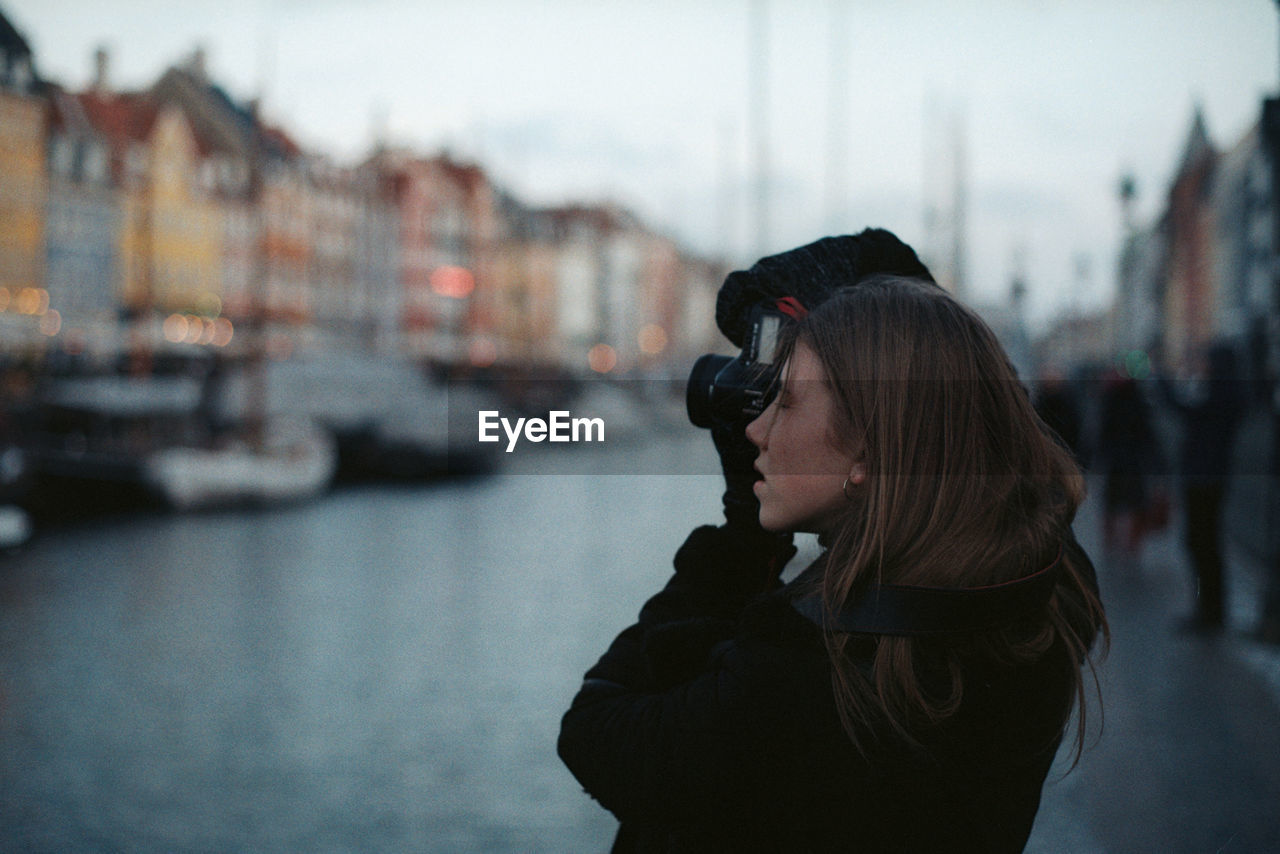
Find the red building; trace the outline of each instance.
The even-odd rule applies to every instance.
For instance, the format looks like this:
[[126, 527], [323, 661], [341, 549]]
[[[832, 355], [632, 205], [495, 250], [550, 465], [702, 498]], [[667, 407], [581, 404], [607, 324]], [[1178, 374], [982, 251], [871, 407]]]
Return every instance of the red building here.
[[445, 154], [424, 158], [405, 151], [383, 150], [374, 158], [388, 185], [399, 215], [399, 271], [404, 307], [403, 323], [409, 353], [429, 360], [449, 364], [472, 362], [471, 350], [477, 335], [492, 334], [495, 325], [492, 293], [501, 268], [496, 253], [501, 239], [493, 186], [482, 169], [474, 164], [462, 163]]
[[1164, 345], [1168, 359], [1177, 360], [1189, 357], [1213, 338], [1215, 326], [1216, 285], [1214, 279], [1214, 221], [1210, 200], [1215, 170], [1219, 156], [1208, 137], [1202, 112], [1196, 109], [1178, 170], [1169, 192], [1167, 219], [1169, 256], [1163, 303]]

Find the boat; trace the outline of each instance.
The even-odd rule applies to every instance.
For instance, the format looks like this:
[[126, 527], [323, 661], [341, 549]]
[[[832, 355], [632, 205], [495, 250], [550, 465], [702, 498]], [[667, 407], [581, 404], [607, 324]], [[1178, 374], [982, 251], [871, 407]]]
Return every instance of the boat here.
[[143, 466], [143, 481], [170, 507], [183, 511], [249, 504], [258, 505], [296, 501], [319, 495], [328, 487], [336, 470], [337, 458], [336, 446], [331, 436], [308, 419], [289, 422], [276, 420], [267, 425], [264, 442], [257, 448], [239, 438], [220, 447], [169, 447], [150, 454]]
[[133, 376], [112, 373], [93, 376], [63, 377], [50, 381], [39, 400], [36, 470], [42, 481], [59, 481], [70, 486], [69, 493], [83, 484], [117, 490], [138, 489], [173, 509], [183, 511], [238, 504], [269, 504], [313, 497], [326, 490], [333, 478], [337, 457], [333, 439], [307, 418], [273, 417], [264, 420], [258, 441], [251, 441], [248, 421], [226, 419], [210, 396], [210, 373], [197, 362], [190, 362], [174, 373]]
[[[454, 475], [469, 475], [488, 472], [494, 458], [477, 450], [474, 415], [462, 417], [483, 408], [498, 408], [497, 398], [485, 389], [436, 379], [407, 359], [395, 355], [353, 351], [311, 353], [269, 364], [267, 371], [271, 413], [290, 413], [312, 419], [336, 439], [340, 475], [352, 480], [423, 481]], [[241, 373], [227, 378], [219, 408], [232, 420], [245, 417], [248, 377]]]

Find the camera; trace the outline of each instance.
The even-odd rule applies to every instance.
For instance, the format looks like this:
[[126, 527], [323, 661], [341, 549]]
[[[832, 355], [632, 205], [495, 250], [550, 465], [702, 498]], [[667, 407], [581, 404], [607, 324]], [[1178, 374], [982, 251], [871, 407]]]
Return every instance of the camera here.
[[745, 426], [766, 408], [776, 392], [776, 379], [780, 367], [773, 362], [785, 316], [780, 310], [764, 304], [756, 304], [749, 315], [748, 330], [741, 353], [736, 357], [714, 354], [706, 354], [698, 358], [691, 371], [687, 386], [686, 402], [689, 418], [694, 425], [701, 428]]

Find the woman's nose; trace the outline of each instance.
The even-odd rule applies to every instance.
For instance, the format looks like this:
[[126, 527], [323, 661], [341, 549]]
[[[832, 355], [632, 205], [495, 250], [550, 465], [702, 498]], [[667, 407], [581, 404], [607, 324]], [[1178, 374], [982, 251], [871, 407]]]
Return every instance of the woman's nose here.
[[764, 450], [768, 434], [768, 424], [767, 419], [771, 418], [773, 405], [772, 401], [763, 412], [747, 425], [745, 433], [749, 441], [759, 449]]

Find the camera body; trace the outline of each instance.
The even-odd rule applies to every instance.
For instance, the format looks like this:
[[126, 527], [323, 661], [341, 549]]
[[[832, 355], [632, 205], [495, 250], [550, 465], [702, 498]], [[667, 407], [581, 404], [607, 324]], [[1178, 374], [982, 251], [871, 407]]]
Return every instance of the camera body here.
[[744, 428], [766, 408], [776, 392], [776, 381], [780, 366], [774, 363], [779, 336], [786, 315], [775, 307], [761, 303], [752, 307], [749, 317], [748, 330], [742, 350], [736, 357], [714, 354], [705, 354], [697, 359], [691, 371], [687, 386], [686, 402], [689, 418], [695, 426], [708, 429], [719, 426]]

